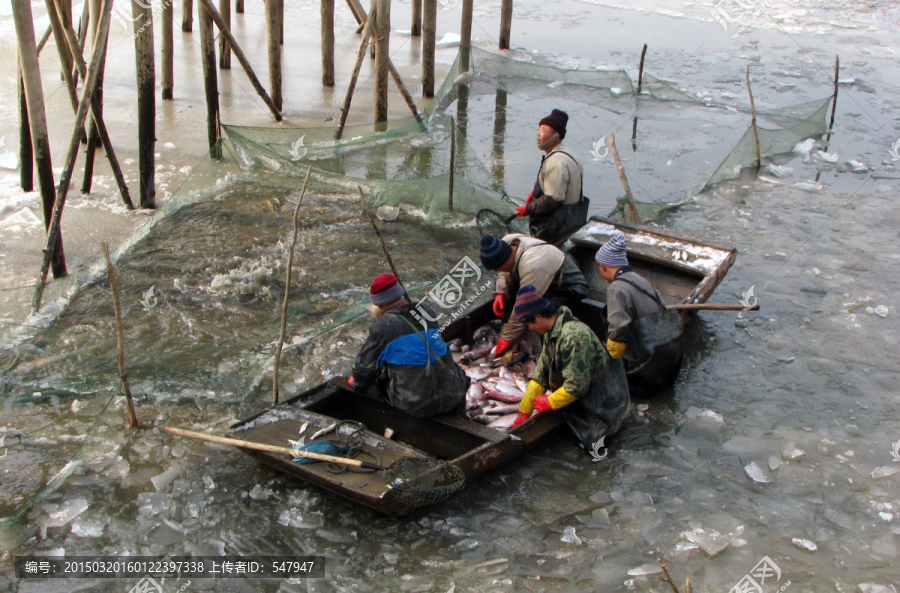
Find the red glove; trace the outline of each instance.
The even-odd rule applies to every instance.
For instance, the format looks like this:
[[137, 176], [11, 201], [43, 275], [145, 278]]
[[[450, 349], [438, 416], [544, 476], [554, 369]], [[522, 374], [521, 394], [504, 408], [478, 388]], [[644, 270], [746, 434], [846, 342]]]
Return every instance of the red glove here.
[[533, 188], [526, 199], [526, 204], [530, 203], [530, 202], [533, 198], [534, 190]]
[[349, 386], [352, 387], [353, 387], [354, 383], [354, 377], [351, 375], [347, 381]]
[[549, 396], [545, 395], [542, 395], [534, 398], [533, 402], [535, 410], [539, 413], [547, 412], [553, 409], [549, 402]]
[[515, 208], [517, 216], [522, 217], [527, 216], [527, 206], [522, 205], [524, 206], [519, 206]]
[[510, 342], [503, 338], [500, 338], [491, 353], [498, 355], [503, 354], [506, 350], [510, 348], [511, 344]]
[[520, 412], [511, 427], [514, 428], [528, 420], [530, 418], [530, 414], [527, 414]]
[[504, 312], [505, 306], [505, 295], [501, 293], [497, 293], [494, 300], [493, 309], [494, 314], [499, 317], [502, 317]]

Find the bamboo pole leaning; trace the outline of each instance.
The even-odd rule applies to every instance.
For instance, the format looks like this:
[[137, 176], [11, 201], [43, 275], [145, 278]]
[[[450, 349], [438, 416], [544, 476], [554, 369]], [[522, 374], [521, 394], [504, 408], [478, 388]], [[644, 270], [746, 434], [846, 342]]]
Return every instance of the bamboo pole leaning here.
[[245, 54], [239, 46], [236, 40], [222, 17], [216, 9], [211, 0], [199, 0], [202, 6], [209, 14], [245, 72], [252, 85], [269, 109], [276, 121], [282, 121], [282, 116], [279, 107], [268, 94], [253, 70], [251, 65]]
[[47, 245], [33, 301], [33, 308], [35, 312], [39, 310], [48, 269], [57, 247], [57, 242], [60, 236], [60, 222], [68, 191], [80, 141], [84, 132], [82, 126], [87, 114], [93, 91], [99, 80], [99, 64], [109, 31], [110, 17], [113, 0], [104, 0], [103, 14], [100, 26], [97, 33], [99, 40], [96, 44], [84, 79], [85, 84], [62, 173], [49, 224]]
[[[23, 80], [24, 91], [27, 105], [29, 129], [33, 154], [42, 201], [45, 229], [50, 230], [55, 199], [55, 184], [50, 149], [40, 70], [33, 29], [33, 16], [29, 2], [13, 2], [12, 6], [16, 32], [18, 54]], [[66, 276], [66, 269], [61, 236], [57, 235], [52, 255], [46, 254], [44, 259], [52, 260], [54, 277], [58, 278]]]
[[362, 187], [358, 185], [362, 208], [367, 218], [374, 230], [385, 255], [390, 268], [393, 274], [404, 291], [404, 298], [409, 304], [411, 300], [403, 285], [386, 244], [381, 234], [374, 217], [369, 210]]
[[129, 426], [136, 429], [138, 425], [134, 403], [125, 367], [124, 354], [124, 335], [122, 319], [120, 295], [117, 283], [117, 270], [110, 258], [108, 243], [100, 243], [106, 261], [109, 281], [113, 297], [117, 343], [116, 350], [116, 356], [119, 373], [122, 383], [127, 409]]
[[830, 121], [828, 130], [831, 131], [833, 128], [835, 118], [836, 104], [838, 94], [839, 86], [839, 55], [836, 55], [835, 61], [834, 80], [834, 87], [833, 94], [832, 109]]
[[639, 66], [639, 71], [637, 93], [638, 95], [641, 94], [642, 82], [643, 77], [644, 63], [646, 52], [648, 48], [647, 44], [644, 44], [641, 54]]
[[746, 71], [746, 81], [750, 100], [752, 117], [752, 127], [755, 141], [756, 161], [755, 168], [758, 173], [761, 166], [761, 153], [758, 129], [755, 106], [750, 80], [750, 67], [748, 64]]
[[369, 38], [372, 32], [374, 26], [376, 9], [374, 3], [367, 18], [363, 29], [361, 42], [357, 54], [354, 69], [352, 73], [341, 109], [341, 113], [339, 123], [334, 136], [335, 140], [341, 139], [344, 127], [348, 116], [353, 95], [367, 47]]
[[289, 299], [294, 251], [297, 240], [299, 215], [300, 207], [304, 198], [311, 173], [312, 166], [309, 165], [300, 196], [293, 214], [292, 231], [291, 241], [288, 250], [288, 255], [285, 274], [285, 292], [281, 312], [280, 334], [275, 351], [273, 367], [273, 406], [278, 404], [279, 398], [279, 371], [281, 355], [286, 334], [287, 312]]
[[640, 216], [621, 161], [615, 143], [615, 134], [610, 134], [609, 138], [610, 142], [610, 150], [612, 153], [616, 164], [620, 179], [622, 183], [626, 193], [628, 209], [628, 221], [633, 223], [642, 224]]

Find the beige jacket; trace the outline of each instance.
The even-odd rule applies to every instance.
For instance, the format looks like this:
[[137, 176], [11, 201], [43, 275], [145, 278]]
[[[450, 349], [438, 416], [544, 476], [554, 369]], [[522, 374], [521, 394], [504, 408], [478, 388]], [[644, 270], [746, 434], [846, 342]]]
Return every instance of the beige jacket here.
[[[539, 175], [539, 183], [544, 194], [551, 196], [554, 200], [568, 204], [574, 204], [580, 201], [581, 195], [583, 172], [583, 168], [573, 151], [569, 150], [562, 141], [546, 156]], [[560, 150], [567, 154], [557, 154]]]
[[[518, 246], [514, 258], [513, 268], [509, 271], [499, 273], [495, 286], [495, 294], [499, 293], [507, 296], [506, 307], [513, 308], [517, 291], [523, 286], [533, 285], [539, 294], [544, 295], [550, 286], [556, 274], [562, 265], [565, 258], [564, 251], [539, 239], [518, 233], [513, 233], [503, 237], [503, 240], [512, 246]], [[516, 321], [514, 312], [501, 331], [501, 337], [514, 344], [524, 335], [527, 329], [526, 325]]]

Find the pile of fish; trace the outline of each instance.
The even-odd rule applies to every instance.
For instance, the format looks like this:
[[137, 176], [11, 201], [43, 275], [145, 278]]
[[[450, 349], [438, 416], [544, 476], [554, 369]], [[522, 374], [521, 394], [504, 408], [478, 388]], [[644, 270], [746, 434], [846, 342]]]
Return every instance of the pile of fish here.
[[447, 343], [458, 363], [463, 367], [471, 382], [466, 398], [467, 415], [472, 420], [499, 430], [509, 430], [518, 415], [518, 410], [526, 388], [536, 366], [536, 358], [541, 352], [541, 337], [532, 330], [522, 339], [511, 357], [494, 357], [489, 354], [499, 339], [499, 319], [474, 331], [472, 345], [462, 345], [459, 339]]

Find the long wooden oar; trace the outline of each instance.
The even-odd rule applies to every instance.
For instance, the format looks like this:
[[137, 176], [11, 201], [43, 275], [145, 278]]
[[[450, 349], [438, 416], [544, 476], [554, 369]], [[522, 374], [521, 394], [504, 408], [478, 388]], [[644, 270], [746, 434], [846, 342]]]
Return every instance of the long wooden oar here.
[[682, 304], [668, 305], [666, 308], [676, 310], [706, 310], [729, 311], [757, 311], [761, 309], [758, 304], [749, 307], [742, 304], [735, 304], [731, 305], [727, 304], [718, 304], [701, 303], [697, 304]]
[[[179, 436], [232, 446], [281, 454], [297, 457], [300, 451], [289, 448], [211, 435], [170, 426], [166, 426], [164, 430], [168, 433]], [[318, 453], [303, 451], [303, 457], [320, 461], [324, 461], [382, 471], [387, 468], [365, 461], [327, 455]]]

